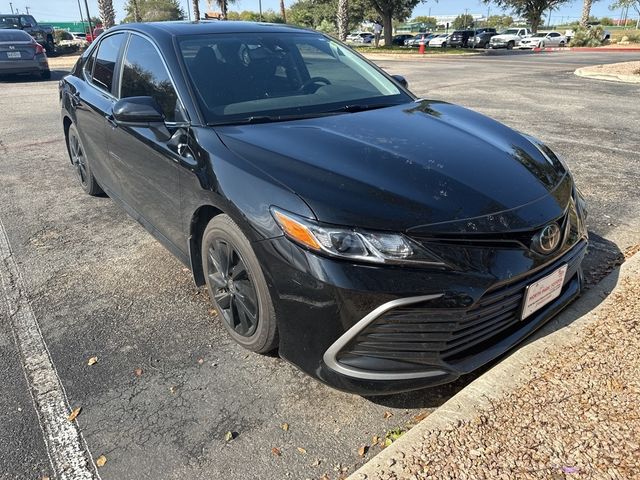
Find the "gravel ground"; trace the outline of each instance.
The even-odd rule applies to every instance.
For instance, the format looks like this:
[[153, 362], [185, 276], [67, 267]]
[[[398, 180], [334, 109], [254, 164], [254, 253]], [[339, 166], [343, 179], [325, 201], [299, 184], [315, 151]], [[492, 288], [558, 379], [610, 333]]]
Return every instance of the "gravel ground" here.
[[604, 65], [597, 65], [586, 69], [590, 72], [602, 74], [630, 75], [636, 75], [640, 76], [640, 61], [634, 61], [630, 62], [626, 62]]
[[548, 355], [531, 363], [527, 368], [530, 381], [496, 401], [470, 421], [459, 423], [456, 428], [428, 433], [421, 444], [388, 460], [376, 477], [382, 479], [410, 478], [415, 479], [624, 479], [640, 478], [640, 318], [640, 278], [636, 275], [624, 278], [587, 325], [577, 335], [574, 342], [549, 351]]

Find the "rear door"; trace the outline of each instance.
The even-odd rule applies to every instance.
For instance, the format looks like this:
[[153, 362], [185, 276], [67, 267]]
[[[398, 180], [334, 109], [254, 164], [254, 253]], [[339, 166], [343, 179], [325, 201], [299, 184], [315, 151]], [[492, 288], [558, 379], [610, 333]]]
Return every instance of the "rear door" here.
[[83, 71], [85, 82], [81, 82], [72, 93], [72, 101], [75, 107], [77, 129], [81, 138], [90, 167], [101, 186], [118, 197], [120, 190], [116, 173], [108, 155], [106, 133], [109, 119], [115, 99], [113, 94], [114, 80], [118, 73], [116, 66], [128, 34], [124, 32], [120, 32], [103, 37], [100, 42], [85, 63]]
[[128, 126], [111, 124], [108, 130], [110, 158], [116, 164], [122, 187], [122, 200], [135, 212], [130, 212], [167, 247], [177, 247], [182, 253], [186, 252], [186, 240], [181, 226], [179, 175], [180, 163], [185, 158], [178, 154], [179, 145], [186, 142], [186, 116], [167, 68], [158, 50], [150, 40], [132, 32], [122, 62], [122, 70], [119, 94], [120, 99], [139, 96], [150, 96], [156, 100], [164, 112], [166, 130], [174, 136], [168, 139], [149, 126]]

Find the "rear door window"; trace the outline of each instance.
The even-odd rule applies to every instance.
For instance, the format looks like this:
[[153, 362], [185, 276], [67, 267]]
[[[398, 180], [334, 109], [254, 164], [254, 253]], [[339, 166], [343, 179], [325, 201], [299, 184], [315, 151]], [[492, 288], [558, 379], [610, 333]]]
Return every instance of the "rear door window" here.
[[119, 33], [104, 38], [99, 45], [93, 69], [93, 74], [92, 81], [97, 87], [110, 93], [113, 86], [114, 74], [119, 53], [125, 38], [125, 34]]

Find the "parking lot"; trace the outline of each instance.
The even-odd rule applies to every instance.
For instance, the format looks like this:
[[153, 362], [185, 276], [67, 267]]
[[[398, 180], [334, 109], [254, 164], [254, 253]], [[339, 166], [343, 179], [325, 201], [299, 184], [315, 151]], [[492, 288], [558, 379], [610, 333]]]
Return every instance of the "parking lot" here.
[[[0, 218], [26, 288], [20, 294], [28, 298], [72, 408], [83, 407], [77, 421], [91, 456], [108, 458], [99, 475], [104, 479], [227, 478], [337, 478], [352, 471], [380, 450], [376, 446], [360, 457], [357, 450], [391, 429], [404, 428], [442, 403], [471, 380], [467, 377], [445, 387], [389, 397], [364, 398], [335, 391], [311, 379], [277, 357], [251, 355], [231, 341], [211, 313], [206, 291], [195, 288], [183, 266], [108, 198], [90, 198], [78, 187], [64, 147], [59, 115], [57, 81], [64, 72], [55, 70], [51, 81], [8, 79], [0, 80]], [[572, 75], [579, 66], [639, 59], [637, 53], [567, 53], [502, 55], [378, 61], [389, 73], [405, 75], [413, 92], [421, 96], [458, 103], [486, 114], [514, 128], [538, 137], [566, 159], [589, 203], [589, 225], [593, 243], [586, 264], [588, 278], [595, 282], [629, 245], [640, 243], [640, 154], [638, 86], [589, 80]], [[0, 479], [53, 477], [39, 421], [33, 407], [4, 305], [0, 302], [0, 377], [5, 388], [0, 396]], [[95, 356], [98, 362], [89, 367], [87, 360]]]

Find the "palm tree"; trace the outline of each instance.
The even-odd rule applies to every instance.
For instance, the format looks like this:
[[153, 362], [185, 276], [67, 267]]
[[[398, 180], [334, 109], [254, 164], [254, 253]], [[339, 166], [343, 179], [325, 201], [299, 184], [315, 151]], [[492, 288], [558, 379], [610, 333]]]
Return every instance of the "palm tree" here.
[[594, 1], [599, 1], [597, 0], [583, 0], [583, 6], [581, 20], [580, 22], [581, 26], [586, 27], [588, 23], [590, 16], [591, 8]]
[[280, 8], [281, 16], [283, 20], [283, 23], [287, 24], [286, 23], [286, 13], [284, 0], [280, 0]]
[[199, 1], [200, 0], [193, 0], [193, 6], [194, 18], [196, 21], [201, 19], [200, 18]]
[[337, 18], [338, 34], [340, 40], [345, 42], [348, 32], [348, 0], [338, 0]]
[[112, 0], [98, 0], [99, 15], [101, 18], [103, 23], [103, 27], [106, 29], [113, 27], [115, 24], [115, 13]]

